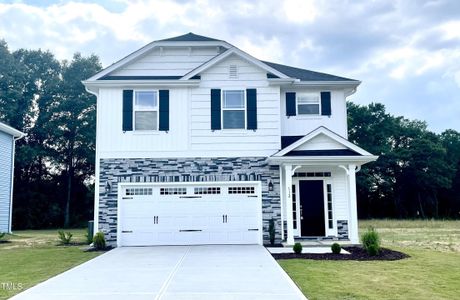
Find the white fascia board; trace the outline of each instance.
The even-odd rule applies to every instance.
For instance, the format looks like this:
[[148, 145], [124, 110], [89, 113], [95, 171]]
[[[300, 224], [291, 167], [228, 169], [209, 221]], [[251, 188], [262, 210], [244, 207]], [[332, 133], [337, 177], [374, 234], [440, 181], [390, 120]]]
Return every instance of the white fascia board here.
[[221, 61], [230, 55], [234, 54], [259, 67], [260, 68], [265, 70], [283, 79], [289, 79], [291, 78], [255, 58], [243, 51], [233, 46], [233, 47], [224, 52], [201, 65], [183, 76], [180, 80], [187, 80], [200, 73], [206, 70], [217, 63]]
[[182, 81], [178, 80], [108, 80], [86, 81], [81, 82], [88, 88], [93, 91], [93, 88], [108, 87], [140, 87], [147, 86], [151, 87], [156, 86], [181, 86], [185, 87], [190, 86], [199, 86], [201, 80], [195, 79], [193, 80]]
[[303, 144], [320, 134], [324, 134], [325, 135], [346, 147], [364, 156], [373, 156], [372, 154], [352, 143], [347, 140], [341, 136], [324, 127], [325, 126], [321, 126], [306, 135], [302, 138], [285, 148], [274, 154], [273, 157], [281, 157]]
[[135, 51], [104, 69], [94, 75], [83, 82], [88, 82], [97, 80], [102, 77], [110, 73], [132, 61], [145, 54], [151, 50], [156, 47], [166, 46], [170, 47], [199, 46], [221, 46], [228, 49], [233, 46], [223, 41], [215, 41], [189, 42], [185, 42], [163, 41], [165, 42], [158, 41], [154, 41]]
[[361, 165], [377, 160], [379, 156], [369, 155], [367, 156], [298, 156], [292, 157], [288, 156], [278, 157], [271, 157], [267, 158], [268, 163], [272, 165], [288, 164], [305, 165], [317, 166], [322, 165], [337, 165], [343, 163], [349, 164], [352, 163], [359, 165]]
[[356, 80], [350, 81], [352, 80], [346, 81], [300, 81], [300, 80], [293, 83], [294, 86], [341, 86], [341, 87], [345, 86], [356, 87], [360, 85], [361, 81]]
[[0, 122], [0, 131], [1, 131], [13, 136], [14, 138], [19, 139], [25, 136], [26, 134], [12, 127]]

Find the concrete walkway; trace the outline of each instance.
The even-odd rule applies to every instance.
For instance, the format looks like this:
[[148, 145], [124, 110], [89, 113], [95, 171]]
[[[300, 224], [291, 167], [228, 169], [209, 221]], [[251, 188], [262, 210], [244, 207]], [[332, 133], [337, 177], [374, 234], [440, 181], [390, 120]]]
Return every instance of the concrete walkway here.
[[48, 280], [12, 298], [16, 300], [31, 299], [42, 300], [73, 299], [134, 299], [235, 299], [306, 299], [297, 287], [264, 247], [257, 245], [207, 245], [205, 246], [169, 246], [118, 248]]

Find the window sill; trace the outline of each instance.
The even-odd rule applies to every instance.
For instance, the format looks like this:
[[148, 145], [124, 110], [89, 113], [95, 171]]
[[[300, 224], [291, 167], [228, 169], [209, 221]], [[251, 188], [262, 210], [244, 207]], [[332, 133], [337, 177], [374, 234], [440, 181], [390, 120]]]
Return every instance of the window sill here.
[[292, 116], [297, 120], [310, 120], [315, 119], [319, 120], [329, 116], [317, 115], [295, 115], [297, 116]]
[[149, 131], [145, 130], [147, 131], [131, 131], [131, 134], [135, 136], [138, 135], [142, 136], [143, 135], [158, 135], [162, 132], [158, 131], [155, 131], [151, 130], [153, 131], [147, 130]]

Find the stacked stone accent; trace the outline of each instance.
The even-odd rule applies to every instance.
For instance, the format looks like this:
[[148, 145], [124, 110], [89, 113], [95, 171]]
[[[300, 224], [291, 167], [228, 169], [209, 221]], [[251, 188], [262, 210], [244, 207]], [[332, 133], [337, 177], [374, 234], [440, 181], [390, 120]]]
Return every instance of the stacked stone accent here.
[[[112, 244], [116, 243], [117, 225], [117, 207], [118, 183], [125, 182], [191, 182], [236, 181], [261, 181], [262, 191], [263, 233], [264, 243], [269, 241], [268, 224], [270, 219], [275, 219], [276, 236], [275, 240], [278, 244], [281, 240], [280, 180], [279, 167], [268, 165], [265, 157], [246, 157], [242, 158], [157, 158], [137, 159], [100, 159], [99, 198], [99, 230], [104, 232], [108, 243]], [[269, 191], [269, 182], [273, 183], [273, 190]], [[107, 185], [111, 187], [110, 192], [106, 192]]]
[[337, 220], [337, 235], [339, 240], [347, 240], [349, 239], [348, 232], [348, 221], [346, 220]]

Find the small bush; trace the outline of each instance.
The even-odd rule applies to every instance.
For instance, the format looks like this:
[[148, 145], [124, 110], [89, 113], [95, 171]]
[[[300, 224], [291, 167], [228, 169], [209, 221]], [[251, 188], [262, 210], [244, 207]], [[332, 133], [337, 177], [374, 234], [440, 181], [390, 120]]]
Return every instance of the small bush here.
[[363, 235], [361, 239], [362, 239], [363, 248], [367, 251], [369, 255], [374, 256], [379, 254], [380, 248], [380, 237], [378, 233], [374, 228], [370, 227]]
[[106, 241], [103, 232], [98, 232], [94, 235], [93, 240], [93, 245], [96, 250], [104, 250], [106, 247]]
[[6, 235], [6, 233], [4, 232], [0, 232], [0, 240], [2, 240]]
[[295, 243], [293, 247], [293, 249], [294, 253], [299, 254], [302, 252], [302, 248], [303, 248], [301, 244], [299, 243]]
[[86, 241], [86, 242], [88, 245], [92, 243], [93, 241], [93, 237], [90, 235], [89, 230], [88, 228], [85, 235]]
[[58, 231], [58, 237], [62, 245], [69, 245], [71, 242], [73, 235], [71, 232]]
[[269, 226], [268, 230], [269, 232], [270, 244], [273, 245], [274, 245], [275, 241], [275, 236], [276, 232], [275, 229], [275, 223], [274, 219], [271, 219], [269, 222]]
[[331, 245], [331, 249], [332, 253], [336, 254], [340, 254], [341, 250], [341, 246], [337, 243], [334, 243]]

